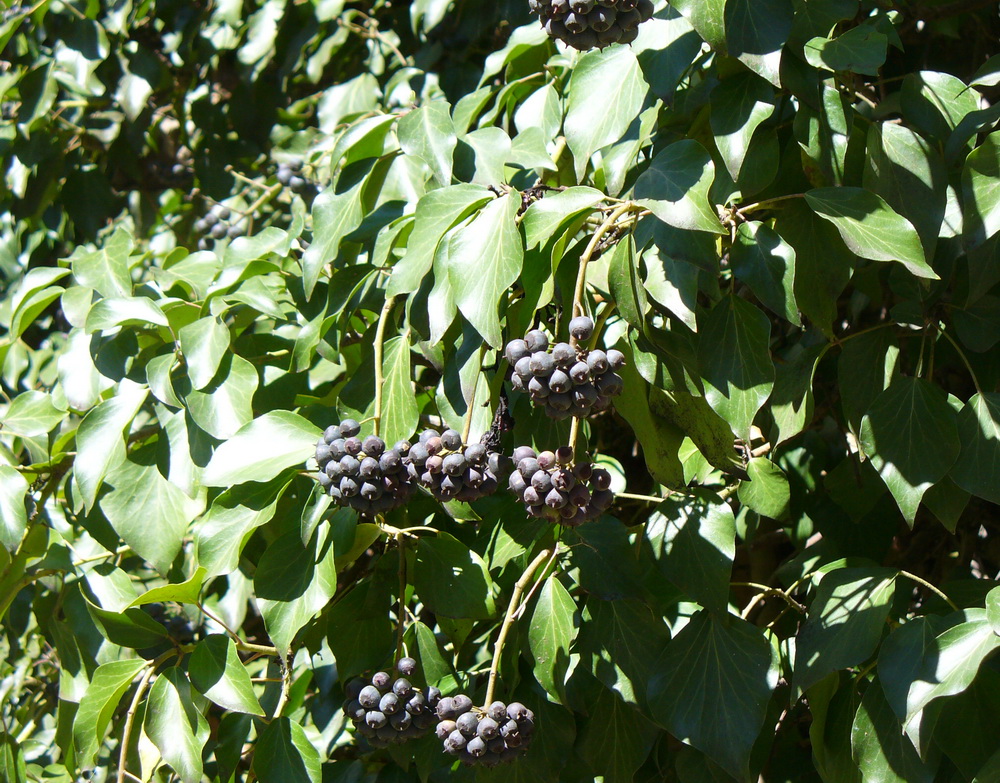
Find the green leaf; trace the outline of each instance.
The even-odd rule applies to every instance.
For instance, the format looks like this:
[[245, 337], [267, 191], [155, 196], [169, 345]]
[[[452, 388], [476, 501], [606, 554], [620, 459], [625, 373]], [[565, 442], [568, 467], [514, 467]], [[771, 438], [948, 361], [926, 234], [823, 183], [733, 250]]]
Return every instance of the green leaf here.
[[466, 318], [493, 348], [503, 347], [498, 307], [506, 299], [506, 294], [521, 273], [524, 251], [523, 243], [516, 221], [521, 198], [507, 194], [489, 203], [472, 222], [457, 232], [449, 246], [447, 267], [449, 285], [456, 304]]
[[750, 478], [750, 482], [741, 482], [738, 489], [738, 500], [762, 516], [778, 520], [784, 519], [789, 510], [790, 492], [788, 479], [780, 468], [765, 457], [753, 457], [748, 461], [747, 470]]
[[898, 261], [918, 278], [940, 279], [926, 262], [924, 252], [915, 229], [909, 221], [892, 210], [881, 197], [862, 188], [850, 187], [812, 189], [805, 194], [806, 202], [818, 216], [832, 223], [849, 249], [860, 257], [878, 261]]
[[716, 51], [726, 53], [726, 35], [725, 14], [726, 0], [674, 0], [671, 5], [677, 9], [687, 19], [698, 34]]
[[1000, 298], [988, 294], [979, 298], [973, 303], [963, 308], [954, 308], [953, 315], [955, 328], [963, 344], [973, 351], [983, 353], [989, 351], [1000, 339]]
[[777, 683], [777, 672], [772, 663], [772, 650], [761, 630], [733, 616], [717, 618], [703, 611], [696, 614], [668, 645], [654, 666], [654, 673], [648, 685], [648, 702], [653, 718], [673, 735], [697, 748], [735, 777], [742, 780], [747, 777], [751, 750], [763, 725], [771, 692]]
[[449, 617], [475, 619], [488, 619], [494, 616], [496, 611], [493, 596], [493, 584], [485, 564], [478, 554], [450, 535], [443, 532], [434, 537], [423, 537], [417, 542], [414, 578], [414, 587], [420, 598], [431, 611]]
[[725, 25], [728, 54], [737, 58], [753, 71], [776, 86], [780, 86], [779, 71], [782, 49], [791, 31], [794, 11], [791, 0], [727, 0], [725, 7]]
[[97, 290], [104, 298], [130, 297], [132, 292], [132, 283], [129, 271], [129, 256], [133, 247], [133, 239], [127, 228], [120, 225], [99, 249], [89, 251], [80, 246], [69, 259], [73, 274], [79, 284]]
[[305, 464], [322, 432], [304, 418], [290, 411], [276, 410], [264, 414], [240, 429], [235, 435], [216, 449], [203, 475], [203, 483], [208, 486], [228, 487], [250, 481], [264, 482], [272, 479], [287, 468]]
[[202, 389], [210, 383], [216, 374], [223, 357], [230, 350], [230, 334], [228, 328], [215, 317], [209, 316], [198, 320], [180, 329], [178, 333], [179, 341], [186, 365], [188, 376], [194, 389]]
[[260, 783], [322, 783], [323, 778], [319, 754], [300, 725], [285, 717], [279, 717], [269, 723], [258, 739], [253, 759], [252, 769]]
[[915, 679], [925, 658], [936, 656], [936, 637], [950, 625], [940, 616], [930, 615], [915, 617], [893, 630], [882, 643], [878, 659], [878, 678], [889, 704], [900, 721], [905, 718], [907, 711], [907, 698], [910, 686]]
[[742, 223], [738, 227], [736, 240], [729, 255], [734, 275], [748, 286], [761, 303], [796, 326], [802, 325], [795, 297], [795, 250], [765, 223], [751, 221]]
[[157, 677], [149, 693], [145, 715], [143, 730], [183, 783], [200, 783], [203, 773], [202, 752], [208, 732], [206, 724], [204, 731], [199, 730], [199, 723], [205, 722], [193, 704], [190, 684], [184, 672], [178, 668], [168, 668]]
[[127, 459], [105, 478], [112, 490], [100, 498], [99, 507], [115, 530], [136, 554], [140, 555], [162, 573], [166, 573], [180, 550], [189, 525], [204, 509], [204, 499], [191, 499], [180, 489], [162, 476], [156, 465], [144, 465]]
[[848, 30], [835, 38], [815, 37], [805, 43], [804, 50], [806, 61], [815, 68], [839, 72], [849, 72], [877, 76], [878, 70], [885, 62], [887, 50], [888, 38], [869, 24], [863, 24]]
[[799, 351], [794, 355], [784, 357], [784, 361], [775, 365], [775, 382], [770, 401], [770, 409], [777, 431], [772, 440], [775, 446], [799, 434], [812, 422], [815, 407], [813, 389], [813, 380], [818, 362], [825, 354], [825, 345], [815, 345]]
[[962, 192], [964, 205], [963, 235], [967, 249], [978, 247], [1000, 230], [1000, 130], [987, 136], [979, 147], [969, 154], [962, 172]]
[[366, 179], [362, 179], [354, 187], [338, 194], [332, 186], [318, 195], [312, 205], [313, 224], [315, 228], [314, 238], [303, 254], [302, 260], [303, 276], [303, 286], [307, 297], [311, 297], [324, 268], [328, 265], [334, 265], [338, 257], [343, 240], [363, 223], [364, 215], [362, 197]]
[[980, 609], [966, 610], [966, 620], [938, 635], [933, 644], [923, 657], [908, 690], [904, 726], [909, 733], [912, 726], [919, 723], [924, 709], [935, 699], [963, 692], [972, 682], [985, 658], [1000, 646], [1000, 637], [995, 634], [987, 618], [986, 610]]
[[73, 735], [78, 764], [85, 768], [91, 765], [122, 697], [129, 688], [135, 676], [147, 666], [147, 661], [129, 659], [109, 662], [98, 666], [81, 701], [73, 723]]
[[744, 73], [722, 80], [713, 90], [711, 96], [711, 127], [716, 144], [731, 178], [737, 181], [752, 138], [758, 127], [771, 116], [774, 110], [774, 89], [754, 74]]
[[641, 330], [643, 326], [645, 313], [647, 309], [646, 292], [638, 276], [637, 262], [633, 237], [629, 235], [617, 244], [612, 252], [608, 270], [608, 283], [613, 300], [617, 305], [619, 313], [630, 325]]
[[[455, 678], [455, 672], [445, 659], [434, 633], [428, 626], [419, 621], [415, 621], [407, 628], [407, 634], [412, 636], [412, 644], [416, 649], [413, 656], [419, 660], [422, 674], [427, 685], [437, 687], [450, 678]], [[410, 646], [408, 650], [413, 651], [414, 647]]]
[[220, 362], [218, 371], [214, 378], [200, 390], [192, 390], [185, 395], [184, 400], [188, 411], [195, 424], [214, 438], [227, 439], [253, 420], [252, 400], [259, 384], [257, 369], [252, 363], [232, 352], [227, 352]]
[[900, 104], [904, 118], [924, 134], [941, 143], [945, 143], [964, 117], [979, 108], [975, 92], [969, 89], [962, 80], [950, 74], [932, 71], [906, 74], [900, 93]]
[[555, 702], [565, 703], [565, 682], [570, 662], [570, 648], [577, 634], [575, 619], [576, 605], [566, 588], [554, 576], [547, 579], [538, 595], [528, 629], [529, 648], [534, 662], [533, 672], [538, 682]]
[[623, 701], [641, 708], [645, 705], [647, 684], [653, 672], [653, 664], [659, 657], [671, 636], [666, 624], [641, 601], [630, 599], [607, 601], [593, 597], [588, 599], [580, 631], [579, 648], [591, 655], [591, 672], [606, 686], [617, 693]]
[[838, 362], [838, 382], [844, 414], [855, 434], [860, 430], [863, 416], [867, 413], [875, 399], [890, 385], [896, 375], [900, 351], [891, 329], [878, 329], [868, 333], [860, 334], [843, 344]]
[[648, 90], [636, 57], [631, 48], [622, 46], [587, 52], [580, 57], [572, 71], [570, 78], [564, 131], [568, 145], [574, 157], [577, 180], [582, 181], [592, 155], [598, 150], [622, 139], [633, 120], [637, 117], [643, 105]]
[[862, 783], [932, 783], [934, 776], [933, 769], [925, 765], [910, 742], [903, 733], [899, 721], [890, 706], [879, 683], [875, 681], [869, 684], [854, 719], [851, 735], [853, 756], [862, 774]]
[[9, 783], [27, 783], [27, 768], [22, 748], [10, 734], [3, 732], [0, 736], [0, 773], [5, 781]]
[[727, 613], [730, 581], [735, 550], [735, 521], [732, 510], [727, 503], [707, 493], [705, 497], [680, 497], [663, 501], [649, 518], [646, 532], [663, 575], [689, 597], [710, 611], [721, 616]]
[[194, 533], [196, 562], [206, 569], [206, 578], [230, 573], [237, 568], [241, 551], [253, 530], [267, 523], [274, 516], [278, 500], [292, 480], [290, 476], [281, 476], [278, 480], [265, 484], [252, 483], [235, 486], [217, 496], [209, 510], [198, 523]]
[[493, 199], [488, 190], [480, 186], [467, 184], [460, 184], [435, 190], [426, 194], [418, 201], [414, 215], [413, 229], [407, 241], [405, 255], [394, 265], [386, 293], [387, 297], [413, 293], [419, 289], [423, 280], [431, 270], [435, 252], [445, 233], [456, 224]]
[[1000, 472], [1000, 393], [993, 392], [973, 395], [960, 412], [958, 418], [958, 434], [961, 445], [961, 451], [949, 474], [958, 486], [972, 494], [994, 503], [1000, 503], [1000, 483], [996, 480]]
[[0, 542], [11, 554], [18, 548], [27, 527], [27, 514], [25, 502], [29, 487], [28, 481], [13, 467], [6, 465], [0, 465]]
[[53, 395], [38, 391], [30, 390], [18, 394], [10, 403], [0, 423], [0, 431], [28, 438], [46, 435], [67, 417], [68, 413], [56, 407], [53, 400]]
[[627, 529], [614, 517], [604, 516], [575, 530], [580, 542], [578, 546], [571, 546], [572, 562], [579, 572], [578, 580], [581, 588], [596, 597], [607, 600], [629, 598], [646, 599], [649, 592], [644, 584], [646, 562], [641, 564], [635, 557], [635, 549], [629, 538]]
[[832, 672], [860, 664], [871, 656], [879, 642], [894, 595], [896, 573], [893, 569], [870, 568], [839, 568], [823, 575], [809, 609], [809, 614], [796, 639], [793, 682], [797, 692], [803, 692]]
[[169, 584], [151, 588], [133, 600], [128, 606], [132, 607], [144, 605], [151, 603], [173, 601], [179, 603], [197, 604], [199, 599], [206, 572], [203, 567], [199, 567], [191, 577], [183, 582], [175, 584]]
[[287, 653], [295, 636], [328, 602], [336, 592], [337, 578], [333, 540], [321, 528], [306, 547], [302, 544], [299, 531], [295, 530], [285, 534], [272, 543], [262, 556], [254, 576], [254, 587], [259, 608], [271, 640], [283, 653]]
[[1000, 637], [1000, 587], [994, 587], [987, 595], [985, 605], [988, 620], [995, 633]]
[[594, 188], [579, 186], [575, 186], [551, 195], [547, 195], [533, 202], [524, 213], [522, 223], [525, 233], [527, 249], [531, 249], [544, 244], [561, 229], [565, 227], [572, 219], [588, 212], [604, 199], [604, 194]]
[[650, 410], [655, 414], [661, 416], [682, 430], [691, 440], [709, 463], [724, 472], [742, 475], [743, 469], [742, 463], [733, 447], [733, 433], [729, 426], [709, 405], [705, 398], [682, 391], [665, 391], [659, 387], [656, 379], [646, 378], [650, 381], [649, 398]]
[[[946, 476], [958, 457], [961, 449], [956, 414], [942, 390], [922, 379], [897, 376], [873, 402], [869, 411], [862, 420], [860, 431], [860, 444], [891, 492], [906, 520], [912, 526], [921, 497], [934, 484]], [[918, 448], [915, 444], [932, 444], [934, 449]]]
[[87, 509], [92, 508], [107, 472], [125, 459], [125, 444], [123, 434], [143, 404], [148, 394], [147, 388], [125, 380], [120, 384], [117, 394], [89, 411], [82, 421], [76, 434], [77, 456], [74, 462], [74, 476], [79, 487]]
[[450, 105], [445, 101], [434, 101], [404, 115], [397, 124], [397, 134], [401, 148], [408, 155], [415, 156], [428, 165], [434, 178], [443, 188], [451, 185], [453, 166], [453, 158], [457, 143], [455, 126], [450, 113]]
[[729, 295], [717, 303], [699, 322], [698, 360], [705, 387], [705, 397], [711, 406], [746, 443], [750, 443], [750, 429], [756, 415], [769, 397], [774, 381], [774, 369], [769, 353], [770, 321], [759, 309], [735, 295]]
[[94, 624], [100, 634], [111, 643], [123, 647], [140, 650], [156, 646], [167, 640], [169, 635], [164, 627], [140, 609], [126, 609], [122, 611], [105, 609], [92, 603], [88, 599], [86, 603], [87, 609]]
[[199, 642], [192, 654], [188, 666], [192, 684], [199, 691], [224, 709], [259, 716], [264, 715], [253, 689], [250, 676], [239, 657], [235, 643], [225, 635], [210, 635]]
[[595, 702], [589, 706], [589, 713], [593, 718], [587, 721], [578, 741], [579, 753], [594, 774], [600, 776], [605, 783], [630, 783], [648, 755], [657, 734], [656, 727], [638, 712], [626, 704], [611, 691], [602, 687]]
[[715, 177], [714, 165], [708, 152], [695, 140], [682, 140], [669, 145], [661, 150], [653, 159], [650, 165], [636, 181], [635, 194], [638, 203], [649, 209], [663, 222], [683, 230], [696, 230], [722, 234], [724, 230], [710, 201], [709, 192]]
[[384, 404], [381, 433], [384, 440], [391, 444], [409, 438], [414, 432], [419, 422], [419, 409], [411, 377], [411, 365], [410, 346], [406, 336], [399, 336], [386, 341], [384, 348], [383, 368], [384, 386], [383, 393]]
[[382, 666], [394, 648], [394, 628], [389, 618], [391, 598], [386, 581], [376, 577], [362, 582], [335, 603], [328, 613], [328, 643], [337, 663], [338, 676], [345, 681], [348, 677]]
[[89, 334], [96, 331], [106, 331], [124, 325], [152, 325], [168, 327], [170, 322], [157, 304], [146, 297], [131, 297], [127, 298], [105, 298], [94, 304], [87, 315], [85, 332]]

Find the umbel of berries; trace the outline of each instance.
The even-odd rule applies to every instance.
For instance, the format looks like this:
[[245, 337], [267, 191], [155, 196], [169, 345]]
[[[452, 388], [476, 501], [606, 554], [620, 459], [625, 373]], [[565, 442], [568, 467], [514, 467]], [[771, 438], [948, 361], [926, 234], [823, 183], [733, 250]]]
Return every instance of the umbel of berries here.
[[215, 204], [204, 216], [195, 222], [193, 228], [196, 234], [202, 235], [198, 243], [199, 250], [211, 250], [216, 240], [220, 240], [226, 238], [233, 239], [246, 234], [245, 220], [242, 215], [234, 215], [229, 208], [221, 204]]
[[312, 188], [312, 183], [302, 175], [302, 161], [298, 160], [288, 162], [283, 162], [279, 164], [277, 169], [276, 178], [280, 184], [290, 189], [293, 193], [302, 194], [308, 191]]
[[440, 433], [432, 428], [420, 433], [419, 442], [411, 447], [405, 460], [410, 479], [422, 485], [439, 501], [457, 500], [470, 502], [494, 493], [497, 489], [502, 457], [498, 453], [489, 452], [483, 444], [464, 445], [460, 432], [450, 429]]
[[437, 722], [436, 711], [440, 698], [440, 692], [437, 688], [429, 687], [422, 690], [413, 686], [408, 678], [416, 672], [417, 664], [413, 658], [404, 657], [396, 664], [396, 671], [400, 676], [394, 680], [387, 672], [377, 672], [368, 679], [355, 679], [347, 684], [344, 711], [358, 733], [366, 738], [371, 745], [378, 748], [401, 744], [408, 740], [422, 737]]
[[554, 452], [546, 451], [537, 454], [530, 446], [520, 446], [513, 451], [514, 468], [509, 480], [509, 487], [524, 504], [528, 514], [534, 517], [546, 518], [565, 526], [576, 527], [599, 516], [613, 504], [614, 496], [610, 489], [611, 474], [589, 462], [574, 462], [573, 448], [562, 446]]
[[594, 322], [588, 317], [582, 316], [573, 319], [570, 324], [570, 333], [577, 346], [562, 341], [550, 346], [548, 338], [541, 330], [532, 330], [522, 339], [514, 339], [505, 347], [505, 357], [513, 368], [512, 385], [516, 390], [527, 391], [535, 404], [544, 407], [546, 414], [555, 419], [564, 419], [573, 416], [580, 418], [609, 408], [613, 398], [619, 395], [623, 388], [623, 380], [615, 371], [625, 364], [625, 355], [615, 349], [604, 351], [599, 349], [589, 350], [583, 347], [593, 334]]
[[356, 420], [348, 419], [339, 424], [328, 427], [316, 446], [315, 457], [320, 469], [316, 479], [338, 505], [353, 508], [363, 515], [372, 515], [389, 511], [405, 503], [413, 493], [414, 487], [405, 468], [404, 458], [410, 447], [409, 442], [401, 441], [389, 449], [381, 438], [373, 435], [362, 440], [359, 436], [361, 426]]
[[458, 757], [463, 763], [491, 767], [514, 760], [525, 753], [534, 732], [534, 716], [531, 710], [517, 702], [506, 704], [500, 701], [493, 702], [484, 710], [477, 710], [467, 695], [441, 698], [437, 706], [437, 715], [440, 720], [436, 728], [437, 737], [442, 740], [444, 752], [449, 755]]
[[528, 0], [531, 12], [537, 14], [543, 27], [550, 38], [561, 40], [569, 46], [583, 51], [595, 48], [603, 48], [615, 43], [629, 44], [637, 38], [639, 25], [653, 17], [654, 7], [652, 0]]

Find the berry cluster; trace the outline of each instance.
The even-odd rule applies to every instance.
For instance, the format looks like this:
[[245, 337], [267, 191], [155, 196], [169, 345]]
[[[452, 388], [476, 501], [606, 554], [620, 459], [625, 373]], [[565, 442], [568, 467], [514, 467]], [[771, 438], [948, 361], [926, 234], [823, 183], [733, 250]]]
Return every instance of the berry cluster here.
[[302, 194], [313, 190], [314, 186], [309, 180], [302, 175], [302, 161], [298, 160], [294, 160], [290, 162], [283, 162], [279, 163], [276, 175], [277, 181], [282, 185], [289, 188], [293, 193]]
[[597, 517], [612, 505], [614, 496], [610, 489], [611, 474], [602, 468], [595, 468], [591, 462], [574, 462], [573, 449], [567, 446], [559, 447], [555, 452], [545, 451], [537, 454], [530, 446], [520, 446], [513, 453], [515, 468], [509, 479], [509, 487], [524, 504], [530, 516], [549, 519], [565, 526], [575, 527]]
[[512, 384], [515, 389], [528, 392], [536, 405], [543, 406], [546, 414], [557, 420], [575, 416], [580, 418], [609, 408], [613, 397], [619, 396], [623, 388], [623, 380], [614, 370], [621, 368], [625, 362], [624, 354], [614, 348], [606, 352], [599, 349], [589, 350], [580, 347], [593, 335], [594, 323], [592, 319], [581, 315], [570, 322], [570, 333], [576, 342], [576, 346], [561, 341], [550, 348], [548, 337], [541, 330], [532, 330], [522, 339], [514, 339], [505, 346], [505, 357], [513, 369]]
[[486, 446], [479, 444], [464, 446], [459, 432], [449, 429], [441, 433], [429, 428], [420, 434], [418, 443], [410, 447], [406, 460], [409, 478], [423, 486], [439, 501], [457, 500], [470, 502], [494, 493], [498, 486], [498, 476], [501, 466], [501, 455], [495, 452], [488, 452]]
[[637, 38], [639, 25], [652, 17], [655, 8], [652, 0], [528, 0], [530, 10], [538, 15], [541, 23], [549, 37], [561, 40], [569, 46], [582, 51], [598, 47], [602, 49], [614, 43], [629, 44]]
[[366, 437], [363, 441], [359, 438], [360, 425], [356, 420], [347, 419], [340, 424], [328, 427], [316, 446], [315, 457], [320, 469], [317, 477], [322, 487], [338, 505], [352, 507], [362, 515], [370, 515], [389, 511], [405, 503], [415, 490], [403, 458], [411, 446], [403, 440], [389, 449], [382, 439], [374, 435]]
[[403, 657], [395, 667], [401, 676], [394, 681], [387, 672], [376, 672], [370, 679], [364, 680], [359, 678], [347, 683], [344, 711], [359, 733], [375, 747], [380, 748], [401, 744], [408, 740], [422, 737], [436, 722], [435, 709], [439, 706], [440, 696], [438, 689], [430, 687], [423, 690], [414, 687], [407, 678], [416, 671], [417, 663], [413, 658]]
[[437, 706], [437, 715], [440, 720], [436, 728], [436, 734], [443, 742], [444, 753], [457, 756], [465, 763], [470, 765], [477, 764], [489, 767], [514, 760], [526, 751], [534, 730], [534, 716], [531, 710], [517, 702], [507, 705], [497, 700], [487, 707], [484, 713], [473, 709], [473, 701], [467, 695], [441, 698]]
[[196, 234], [202, 235], [198, 242], [198, 250], [211, 250], [214, 246], [215, 241], [226, 238], [233, 239], [246, 234], [245, 218], [241, 215], [234, 216], [232, 210], [221, 204], [215, 204], [206, 214], [194, 223], [193, 229]]

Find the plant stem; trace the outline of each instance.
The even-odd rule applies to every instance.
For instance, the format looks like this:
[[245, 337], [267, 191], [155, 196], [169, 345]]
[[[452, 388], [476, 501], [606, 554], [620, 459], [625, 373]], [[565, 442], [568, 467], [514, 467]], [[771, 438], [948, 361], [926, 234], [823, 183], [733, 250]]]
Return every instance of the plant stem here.
[[569, 438], [569, 446], [574, 450], [574, 461], [576, 457], [576, 450], [580, 427], [580, 417], [572, 416], [571, 427]]
[[627, 493], [616, 493], [616, 498], [638, 500], [656, 503], [660, 503], [667, 499], [667, 497], [661, 497], [648, 495]]
[[596, 346], [600, 336], [608, 319], [616, 311], [616, 304], [610, 301], [606, 302], [596, 320], [594, 332], [589, 342], [588, 349], [593, 350]]
[[[583, 304], [583, 299], [585, 291], [587, 267], [593, 256], [601, 239], [614, 225], [619, 218], [633, 207], [632, 202], [625, 202], [614, 209], [594, 233], [581, 258], [574, 294], [573, 312], [574, 316], [584, 315]], [[575, 345], [576, 340], [571, 338], [571, 342]]]
[[494, 647], [494, 653], [489, 673], [489, 677], [485, 703], [486, 708], [493, 700], [500, 661], [506, 637], [515, 619], [521, 596], [539, 566], [551, 556], [552, 552], [547, 549], [539, 553], [533, 561], [527, 567], [515, 585], [509, 602], [506, 614]]
[[150, 665], [146, 670], [140, 680], [133, 698], [128, 709], [122, 737], [119, 758], [119, 766], [117, 776], [117, 783], [124, 783], [126, 774], [127, 752], [136, 713], [140, 702], [154, 673], [155, 666]]
[[981, 396], [983, 393], [977, 377], [965, 353], [954, 339], [945, 331], [935, 324], [935, 329], [950, 342], [967, 368], [977, 393]]
[[948, 604], [955, 612], [961, 610], [942, 590], [928, 581], [910, 572], [900, 569], [899, 574], [927, 588]]
[[806, 195], [803, 193], [796, 193], [764, 200], [747, 205], [737, 209], [736, 213], [742, 217], [747, 213], [759, 209], [784, 201], [797, 198], [802, 198]]
[[403, 640], [405, 628], [405, 620], [406, 588], [407, 584], [406, 569], [405, 536], [401, 532], [395, 536], [399, 552], [399, 565], [398, 569], [399, 587], [398, 607], [397, 612], [396, 647], [394, 664], [398, 664], [403, 654]]
[[384, 350], [383, 341], [387, 323], [395, 302], [395, 297], [389, 297], [385, 302], [380, 315], [376, 331], [374, 346], [375, 378], [375, 408], [373, 421], [374, 425], [374, 435], [379, 436], [382, 413], [384, 376], [383, 365], [383, 354]]

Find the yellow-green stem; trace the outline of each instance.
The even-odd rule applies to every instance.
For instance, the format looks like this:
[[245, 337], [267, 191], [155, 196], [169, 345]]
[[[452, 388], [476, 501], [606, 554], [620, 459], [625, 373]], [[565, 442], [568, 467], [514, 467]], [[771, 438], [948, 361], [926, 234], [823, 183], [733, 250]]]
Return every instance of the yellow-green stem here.
[[[614, 225], [619, 218], [633, 207], [632, 202], [625, 202], [614, 209], [594, 233], [581, 258], [574, 296], [573, 312], [574, 316], [584, 315], [583, 300], [586, 284], [586, 276], [587, 268], [602, 238]], [[574, 345], [576, 340], [571, 340]]]
[[375, 396], [375, 406], [373, 422], [374, 433], [377, 437], [380, 433], [383, 399], [384, 371], [383, 365], [384, 347], [383, 343], [386, 326], [395, 302], [395, 297], [391, 297], [386, 300], [380, 315], [376, 331], [374, 346]]

